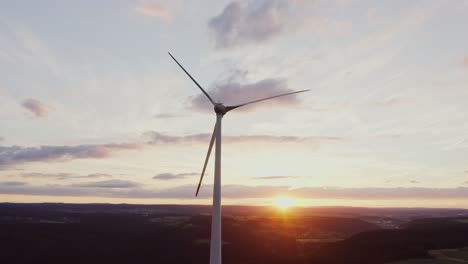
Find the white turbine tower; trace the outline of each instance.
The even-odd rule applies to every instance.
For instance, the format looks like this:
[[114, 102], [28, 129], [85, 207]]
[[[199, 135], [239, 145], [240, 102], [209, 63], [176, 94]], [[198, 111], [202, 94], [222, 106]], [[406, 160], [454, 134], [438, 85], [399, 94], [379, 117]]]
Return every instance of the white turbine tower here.
[[213, 105], [217, 117], [215, 127], [210, 142], [200, 179], [198, 185], [195, 196], [197, 196], [203, 179], [206, 168], [214, 142], [216, 139], [215, 160], [215, 170], [213, 192], [212, 220], [211, 227], [210, 254], [210, 264], [222, 264], [221, 246], [222, 244], [221, 235], [221, 143], [222, 119], [225, 114], [230, 111], [237, 108], [262, 101], [308, 91], [310, 90], [303, 90], [281, 94], [244, 103], [231, 106], [224, 106], [223, 103], [215, 102], [196, 80], [192, 77], [178, 61], [174, 58], [170, 52], [167, 52], [178, 65], [199, 88]]

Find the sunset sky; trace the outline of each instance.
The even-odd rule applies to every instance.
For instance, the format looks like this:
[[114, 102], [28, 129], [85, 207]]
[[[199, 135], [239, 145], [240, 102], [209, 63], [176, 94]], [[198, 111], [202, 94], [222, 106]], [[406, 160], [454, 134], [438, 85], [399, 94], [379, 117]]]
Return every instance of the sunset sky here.
[[187, 1], [183, 0], [31, 1], [0, 1], [0, 202], [78, 202], [211, 204], [214, 158], [210, 162], [205, 182], [197, 199], [194, 195], [215, 120], [209, 101], [168, 56], [169, 50], [215, 99], [228, 103], [238, 103], [293, 90], [312, 89], [306, 93], [258, 104], [231, 112], [223, 120], [223, 158], [222, 179], [224, 204], [268, 205], [277, 197], [292, 197], [300, 206], [315, 206], [468, 207], [468, 1], [399, 1], [305, 0]]

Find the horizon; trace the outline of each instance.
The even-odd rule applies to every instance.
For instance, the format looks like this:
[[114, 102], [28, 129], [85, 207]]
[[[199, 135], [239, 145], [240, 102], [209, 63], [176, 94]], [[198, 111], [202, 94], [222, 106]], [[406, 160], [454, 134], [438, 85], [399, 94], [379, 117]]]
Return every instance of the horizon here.
[[[306, 206], [290, 205], [286, 210], [317, 209], [372, 209], [386, 209], [395, 210], [399, 209], [408, 210], [447, 210], [468, 210], [468, 208], [450, 207], [372, 207], [350, 206], [326, 206], [322, 205], [314, 206]], [[14, 204], [39, 205], [43, 204], [82, 205], [118, 205], [141, 206], [196, 206], [211, 207], [211, 204], [174, 204], [170, 203], [164, 204], [146, 204], [124, 203], [82, 203], [48, 202], [0, 202], [0, 204], [9, 204], [16, 205]], [[285, 212], [284, 208], [279, 208], [275, 204], [263, 205], [235, 204], [224, 204], [223, 207], [258, 207], [269, 208], [276, 211], [281, 212]], [[287, 214], [291, 214], [288, 211]]]
[[0, 71], [4, 74], [0, 84], [0, 203], [70, 203], [210, 205], [212, 192], [214, 156], [210, 159], [198, 199], [195, 193], [215, 120], [211, 104], [166, 53], [170, 51], [216, 101], [221, 100], [229, 105], [308, 88], [309, 92], [258, 103], [229, 113], [223, 120], [222, 200], [224, 205], [274, 206], [275, 199], [284, 198], [294, 207], [424, 208], [468, 209], [468, 88], [468, 37], [461, 33], [468, 22], [468, 3], [443, 1], [388, 2], [254, 0], [244, 1], [206, 1], [204, 5], [181, 1], [132, 0], [66, 3], [47, 0], [39, 2], [0, 2]]

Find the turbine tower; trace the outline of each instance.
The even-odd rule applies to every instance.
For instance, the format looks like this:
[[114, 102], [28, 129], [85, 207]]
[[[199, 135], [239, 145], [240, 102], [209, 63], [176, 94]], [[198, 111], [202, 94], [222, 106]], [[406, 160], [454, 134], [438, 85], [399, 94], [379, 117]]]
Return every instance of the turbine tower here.
[[197, 196], [203, 179], [206, 168], [212, 149], [214, 143], [216, 140], [215, 157], [215, 170], [213, 192], [212, 220], [211, 227], [210, 254], [210, 264], [221, 264], [222, 262], [221, 248], [222, 244], [221, 235], [221, 143], [222, 121], [223, 116], [228, 112], [237, 108], [251, 104], [275, 98], [299, 93], [308, 91], [310, 90], [301, 90], [277, 95], [231, 106], [224, 106], [224, 104], [219, 102], [215, 102], [202, 87], [172, 55], [169, 51], [169, 55], [175, 62], [188, 76], [198, 87], [205, 95], [214, 107], [214, 110], [216, 114], [216, 122], [207, 153], [201, 175], [197, 188], [195, 196]]

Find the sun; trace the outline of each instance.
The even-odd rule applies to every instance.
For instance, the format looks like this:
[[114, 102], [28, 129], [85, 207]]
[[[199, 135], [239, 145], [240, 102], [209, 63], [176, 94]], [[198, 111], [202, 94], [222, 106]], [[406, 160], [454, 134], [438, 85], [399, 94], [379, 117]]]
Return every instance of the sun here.
[[282, 209], [286, 209], [290, 207], [295, 204], [295, 203], [294, 199], [287, 197], [276, 197], [275, 199], [274, 197], [273, 204], [277, 207]]

